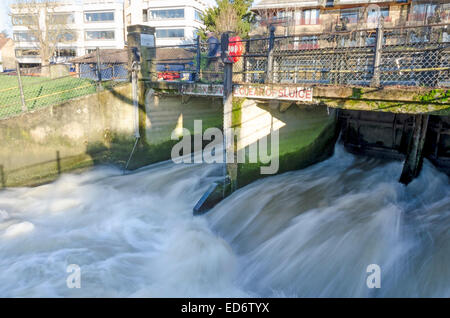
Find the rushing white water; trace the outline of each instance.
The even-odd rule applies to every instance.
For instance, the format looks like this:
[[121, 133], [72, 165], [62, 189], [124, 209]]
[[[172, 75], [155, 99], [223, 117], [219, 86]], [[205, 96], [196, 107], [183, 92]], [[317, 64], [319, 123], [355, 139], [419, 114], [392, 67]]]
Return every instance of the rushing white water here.
[[[161, 164], [124, 176], [115, 168], [98, 168], [80, 175], [64, 175], [54, 183], [34, 188], [12, 189], [0, 192], [0, 297], [120, 297], [232, 297], [259, 296], [278, 297], [327, 296], [336, 297], [431, 296], [450, 297], [450, 179], [426, 162], [421, 176], [406, 187], [397, 182], [402, 164], [352, 156], [338, 147], [333, 158], [306, 169], [262, 179], [236, 192], [204, 216], [192, 217], [192, 207], [221, 171], [220, 166]], [[366, 284], [368, 264], [378, 264], [381, 269], [381, 289], [369, 289]], [[81, 270], [81, 288], [69, 289], [66, 284], [68, 264], [77, 264]]]

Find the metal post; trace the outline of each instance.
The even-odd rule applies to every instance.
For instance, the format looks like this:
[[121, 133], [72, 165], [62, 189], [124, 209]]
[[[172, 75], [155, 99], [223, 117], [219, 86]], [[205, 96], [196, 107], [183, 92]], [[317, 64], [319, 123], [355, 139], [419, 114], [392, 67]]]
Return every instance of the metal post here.
[[22, 106], [22, 111], [25, 112], [27, 111], [23, 89], [21, 77], [20, 71], [20, 67], [18, 62], [16, 59], [16, 66], [18, 82], [20, 93], [21, 102]]
[[[224, 189], [223, 196], [225, 196], [225, 185], [227, 181], [228, 169], [228, 164], [234, 164], [234, 144], [232, 130], [232, 75], [233, 64], [228, 58], [228, 53], [229, 35], [226, 33], [222, 34], [221, 41], [221, 57], [224, 64], [224, 76], [223, 80], [224, 84], [223, 91], [224, 120], [223, 124], [224, 136], [223, 144], [225, 164], [224, 162], [224, 175], [225, 179], [224, 184]], [[233, 181], [232, 183], [232, 189], [233, 187]]]
[[275, 27], [271, 25], [270, 30], [269, 43], [267, 59], [267, 66], [265, 83], [269, 83], [273, 82], [273, 54], [275, 35]]
[[414, 115], [414, 123], [413, 128], [408, 147], [408, 150], [404, 164], [401, 176], [399, 181], [406, 185], [419, 175], [422, 167], [423, 161], [423, 150], [428, 128], [429, 115], [425, 114]]
[[374, 64], [372, 82], [371, 80], [370, 86], [373, 87], [379, 87], [380, 85], [380, 73], [381, 57], [382, 53], [383, 39], [384, 33], [382, 20], [380, 20], [380, 21], [377, 28], [377, 34], [375, 52]]
[[100, 89], [102, 80], [101, 69], [100, 51], [99, 47], [97, 47], [96, 50], [97, 69], [98, 84], [98, 88]]
[[201, 49], [200, 44], [201, 46], [200, 37], [201, 36], [197, 36], [196, 43], [196, 63], [197, 63], [196, 67], [195, 82], [196, 82], [200, 81], [201, 63]]
[[246, 45], [244, 59], [243, 66], [244, 64], [244, 82], [247, 83], [249, 82], [249, 76], [248, 72], [250, 68], [249, 61], [249, 57], [246, 56], [249, 54], [250, 54], [250, 42], [251, 42], [250, 40], [246, 42]]

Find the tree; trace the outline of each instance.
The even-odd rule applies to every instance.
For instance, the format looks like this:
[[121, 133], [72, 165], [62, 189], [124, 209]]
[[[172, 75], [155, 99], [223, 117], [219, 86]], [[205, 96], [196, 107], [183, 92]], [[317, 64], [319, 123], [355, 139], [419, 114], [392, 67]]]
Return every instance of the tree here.
[[200, 36], [205, 37], [206, 30], [221, 34], [225, 32], [230, 31], [235, 33], [242, 37], [247, 37], [250, 30], [250, 26], [254, 19], [253, 13], [249, 10], [254, 0], [216, 0], [216, 6], [206, 10], [202, 17], [203, 22], [207, 28], [200, 31]]
[[3, 38], [7, 38], [9, 37], [9, 33], [8, 30], [5, 29], [0, 32], [0, 36], [5, 37]]
[[58, 44], [63, 43], [70, 43], [76, 40], [76, 31], [67, 26], [72, 23], [73, 15], [66, 13], [57, 13], [56, 8], [61, 5], [61, 0], [15, 0], [15, 2], [11, 7], [11, 14], [13, 25], [21, 25], [26, 27], [27, 31], [15, 37], [15, 41], [22, 42], [24, 41], [33, 43], [33, 44], [39, 52], [42, 66], [48, 66], [58, 50]]

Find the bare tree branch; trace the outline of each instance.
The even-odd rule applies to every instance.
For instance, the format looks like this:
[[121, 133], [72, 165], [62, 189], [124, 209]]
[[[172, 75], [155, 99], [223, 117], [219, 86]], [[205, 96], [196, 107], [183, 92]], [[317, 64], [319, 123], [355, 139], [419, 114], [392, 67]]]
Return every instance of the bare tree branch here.
[[[58, 49], [58, 44], [65, 43], [70, 43], [76, 40], [76, 31], [69, 28], [70, 20], [70, 14], [66, 13], [58, 13], [56, 8], [65, 2], [54, 0], [16, 0], [11, 7], [13, 23], [17, 22], [25, 27], [30, 38], [26, 39], [29, 42], [33, 42], [39, 52], [42, 66], [48, 66]], [[24, 40], [19, 38], [20, 41]]]

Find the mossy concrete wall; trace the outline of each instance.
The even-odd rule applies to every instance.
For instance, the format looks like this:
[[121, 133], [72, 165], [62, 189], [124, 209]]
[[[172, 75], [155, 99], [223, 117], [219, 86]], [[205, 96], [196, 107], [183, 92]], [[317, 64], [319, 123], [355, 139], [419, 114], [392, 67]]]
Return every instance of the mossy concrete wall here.
[[133, 123], [133, 111], [131, 103], [131, 84], [126, 84], [115, 88], [113, 91], [105, 91], [71, 100], [58, 105], [50, 106], [0, 121], [0, 161], [3, 186], [34, 185], [50, 181], [57, 177], [59, 173], [93, 165], [102, 151], [111, 147], [114, 140], [122, 138], [124, 142], [132, 139]]
[[149, 89], [146, 94], [146, 100], [144, 108], [144, 116], [141, 116], [141, 137], [142, 141], [139, 145], [134, 158], [130, 166], [132, 169], [143, 165], [171, 159], [171, 153], [173, 146], [180, 141], [171, 139], [173, 130], [181, 138], [183, 128], [188, 130], [194, 139], [194, 121], [199, 120], [202, 124], [202, 132], [211, 127], [222, 129], [223, 123], [223, 114], [222, 99], [215, 97], [191, 97], [183, 96], [169, 92], [165, 92], [157, 90]]
[[260, 168], [269, 164], [264, 164], [259, 160], [255, 163], [250, 163], [248, 149], [257, 144], [265, 135], [268, 140], [268, 147], [270, 151], [270, 141], [275, 130], [279, 132], [279, 168], [277, 173], [282, 173], [287, 171], [301, 169], [330, 157], [333, 152], [338, 133], [337, 124], [337, 118], [334, 110], [329, 111], [325, 106], [311, 105], [297, 105], [293, 103], [282, 103], [275, 101], [264, 103], [246, 99], [234, 99], [232, 118], [233, 128], [240, 128], [240, 133], [237, 138], [236, 149], [237, 157], [240, 151], [246, 150], [246, 159], [245, 163], [228, 164], [228, 170], [232, 180], [232, 188], [240, 188], [268, 174], [261, 174]]
[[[124, 167], [133, 148], [135, 140], [134, 134], [135, 126], [135, 110], [132, 103], [131, 93], [131, 84], [124, 84], [113, 89], [74, 99], [58, 105], [51, 106], [0, 121], [0, 187], [36, 185], [54, 180], [60, 174], [67, 171], [75, 171], [89, 167], [95, 164], [113, 164]], [[204, 120], [204, 130], [210, 126], [221, 128], [223, 118], [220, 100], [208, 98], [194, 98], [183, 104], [181, 96], [161, 96], [153, 91], [155, 95], [147, 94], [147, 102], [140, 102], [139, 116], [141, 139], [130, 162], [129, 169], [133, 169], [159, 161], [170, 159], [172, 145], [177, 142], [170, 139], [172, 130], [181, 124], [185, 128], [192, 129], [194, 119]]]
[[421, 87], [402, 88], [394, 87], [378, 88], [324, 87], [314, 87], [314, 102], [318, 104], [322, 104], [330, 107], [349, 110], [372, 111], [402, 114], [425, 114], [446, 116], [450, 115], [450, 90], [446, 89], [432, 89]]

